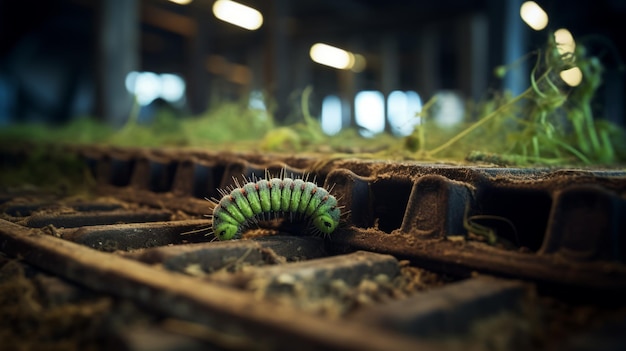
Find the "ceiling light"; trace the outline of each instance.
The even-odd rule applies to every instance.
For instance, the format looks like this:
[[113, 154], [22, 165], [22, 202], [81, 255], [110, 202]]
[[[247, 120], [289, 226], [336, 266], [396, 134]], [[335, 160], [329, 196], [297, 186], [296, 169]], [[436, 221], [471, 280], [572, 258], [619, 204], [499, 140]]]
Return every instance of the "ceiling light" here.
[[192, 2], [194, 0], [168, 0], [171, 2], [181, 5], [186, 5]]
[[239, 3], [228, 0], [217, 0], [214, 4], [212, 9], [214, 14], [218, 19], [249, 30], [255, 30], [261, 27], [263, 23], [263, 17], [261, 13], [255, 9]]
[[315, 43], [310, 50], [310, 56], [312, 60], [320, 64], [339, 69], [351, 69], [355, 64], [355, 58], [354, 54], [342, 49], [330, 45], [319, 43]]
[[527, 24], [533, 29], [537, 31], [544, 29], [548, 23], [548, 15], [538, 4], [533, 1], [526, 1], [521, 5], [520, 10], [520, 15], [523, 21]]

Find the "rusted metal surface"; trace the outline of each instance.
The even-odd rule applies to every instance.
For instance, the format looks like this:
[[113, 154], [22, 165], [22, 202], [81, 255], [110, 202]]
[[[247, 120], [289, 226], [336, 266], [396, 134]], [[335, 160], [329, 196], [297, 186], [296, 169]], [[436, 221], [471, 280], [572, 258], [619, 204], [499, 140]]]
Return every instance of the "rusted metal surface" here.
[[[552, 308], [536, 295], [547, 292], [550, 299], [559, 299], [572, 291], [582, 293], [585, 303], [605, 302], [613, 305], [614, 319], [626, 319], [620, 296], [626, 293], [626, 174], [620, 171], [565, 169], [516, 169], [352, 160], [328, 160], [270, 155], [216, 154], [196, 151], [111, 149], [94, 147], [71, 150], [81, 154], [97, 182], [97, 193], [84, 200], [46, 194], [1, 194], [0, 251], [83, 288], [130, 300], [167, 318], [157, 324], [110, 331], [126, 349], [145, 349], [156, 340], [175, 348], [278, 349], [395, 350], [406, 349], [484, 349], [496, 342], [497, 324], [508, 326], [501, 348], [514, 349], [516, 339], [533, 340], [550, 321], [534, 319], [539, 310]], [[333, 191], [347, 211], [338, 230], [327, 238], [303, 236], [297, 225], [282, 224], [250, 231], [248, 239], [220, 243], [205, 235], [211, 223], [205, 216], [212, 208], [205, 198], [218, 197], [217, 189], [229, 186], [233, 177], [264, 177], [267, 169], [274, 175], [284, 169], [289, 176], [309, 175]], [[586, 337], [570, 335], [558, 346], [571, 350], [598, 338], [591, 325], [602, 324], [600, 320], [578, 328]], [[467, 229], [470, 221], [494, 229], [494, 237], [486, 238]], [[545, 338], [538, 342], [520, 343], [517, 348], [554, 345]], [[607, 346], [623, 346], [620, 334], [609, 334]]]
[[[78, 282], [92, 289], [133, 299], [152, 308], [183, 319], [205, 324], [228, 333], [230, 329], [241, 330], [245, 338], [252, 338], [265, 348], [274, 349], [288, 349], [296, 345], [305, 349], [323, 349], [383, 350], [390, 346], [395, 349], [409, 350], [429, 346], [425, 343], [381, 332], [372, 332], [358, 325], [345, 325], [339, 322], [318, 319], [278, 305], [257, 302], [251, 294], [205, 282], [201, 284], [194, 278], [162, 271], [132, 260], [90, 249], [80, 245], [44, 234], [37, 230], [25, 228], [0, 220], [1, 250], [7, 254], [19, 256], [26, 261], [45, 270]], [[366, 341], [361, 335], [369, 335]]]
[[466, 332], [475, 320], [504, 311], [514, 312], [520, 309], [526, 286], [521, 281], [503, 280], [482, 277], [449, 284], [442, 288], [418, 296], [361, 311], [350, 317], [370, 325], [414, 335], [427, 336], [435, 334], [458, 333]]

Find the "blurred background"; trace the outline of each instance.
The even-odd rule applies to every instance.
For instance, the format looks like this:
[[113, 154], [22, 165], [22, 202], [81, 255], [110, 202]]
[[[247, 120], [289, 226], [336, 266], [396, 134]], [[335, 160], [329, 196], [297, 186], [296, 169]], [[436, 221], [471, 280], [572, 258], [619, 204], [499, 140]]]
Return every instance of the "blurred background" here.
[[[603, 117], [624, 126], [624, 79], [621, 58], [626, 57], [626, 39], [619, 34], [626, 18], [626, 0], [539, 0], [532, 2], [517, 0], [295, 0], [217, 0], [0, 0], [0, 127], [20, 122], [47, 122], [59, 124], [90, 115], [114, 126], [123, 126], [134, 106], [140, 108], [140, 118], [149, 120], [158, 108], [169, 108], [183, 115], [197, 115], [225, 101], [246, 101], [251, 108], [270, 110], [278, 124], [295, 121], [301, 95], [307, 87], [313, 87], [309, 108], [313, 116], [320, 119], [323, 131], [331, 135], [351, 126], [359, 126], [365, 135], [387, 132], [404, 136], [412, 131], [410, 120], [432, 96], [438, 95], [441, 106], [439, 119], [448, 124], [462, 118], [466, 100], [479, 101], [495, 89], [519, 93], [529, 87], [529, 72], [536, 59], [519, 60], [526, 54], [544, 46], [548, 37], [561, 28], [577, 42], [586, 40], [588, 50], [595, 50], [605, 67], [599, 103], [603, 106]], [[515, 65], [502, 79], [496, 77], [493, 70], [502, 65]]]

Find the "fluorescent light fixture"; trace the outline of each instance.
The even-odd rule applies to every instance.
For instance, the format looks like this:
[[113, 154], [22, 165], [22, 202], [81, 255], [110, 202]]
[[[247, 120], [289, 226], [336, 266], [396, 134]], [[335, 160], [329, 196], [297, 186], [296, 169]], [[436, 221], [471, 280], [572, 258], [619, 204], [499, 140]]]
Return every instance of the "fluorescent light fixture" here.
[[353, 68], [356, 60], [355, 55], [345, 50], [329, 45], [321, 43], [315, 43], [310, 50], [310, 56], [313, 61], [323, 65], [329, 66], [334, 68], [347, 70]]
[[186, 5], [192, 2], [194, 0], [168, 0], [171, 2], [181, 5]]
[[255, 30], [261, 27], [263, 23], [263, 17], [261, 13], [255, 9], [239, 3], [229, 0], [216, 0], [212, 8], [214, 14], [218, 19], [249, 30]]
[[558, 52], [562, 55], [570, 53], [574, 53], [576, 46], [573, 36], [569, 30], [562, 28], [554, 31], [554, 36], [557, 47]]
[[533, 29], [537, 31], [544, 29], [548, 23], [548, 15], [538, 4], [533, 1], [526, 1], [521, 5], [520, 10], [520, 15], [523, 21]]

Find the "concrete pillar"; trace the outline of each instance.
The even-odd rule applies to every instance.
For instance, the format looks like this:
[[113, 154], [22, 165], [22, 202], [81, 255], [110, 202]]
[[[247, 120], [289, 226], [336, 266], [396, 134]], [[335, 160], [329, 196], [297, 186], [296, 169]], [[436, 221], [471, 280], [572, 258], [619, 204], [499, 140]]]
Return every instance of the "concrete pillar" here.
[[417, 47], [416, 57], [417, 67], [416, 72], [417, 92], [422, 97], [423, 101], [427, 101], [441, 88], [439, 64], [437, 60], [439, 56], [440, 47], [439, 32], [435, 26], [426, 26], [419, 34], [419, 41]]
[[284, 121], [289, 113], [289, 103], [288, 98], [293, 88], [290, 77], [292, 72], [288, 20], [290, 2], [287, 0], [276, 0], [268, 4], [267, 19], [265, 22], [267, 34], [266, 38], [267, 42], [265, 57], [265, 80], [266, 90], [270, 92], [277, 104], [274, 118], [278, 121]]
[[210, 90], [210, 75], [206, 68], [208, 53], [208, 34], [210, 31], [210, 25], [211, 21], [208, 21], [205, 13], [198, 11], [190, 11], [193, 15], [192, 19], [195, 26], [191, 26], [195, 29], [187, 39], [186, 72], [186, 95], [188, 102], [189, 109], [192, 114], [201, 114], [207, 110]]
[[[508, 65], [515, 62], [524, 56], [527, 52], [526, 44], [528, 36], [528, 31], [531, 30], [520, 18], [520, 7], [524, 0], [510, 0], [506, 1], [496, 0], [489, 0], [489, 37], [490, 67], [494, 68], [500, 65]], [[507, 73], [502, 82], [502, 89], [510, 91], [515, 95], [517, 95], [524, 91], [529, 85], [529, 63], [520, 61], [514, 68]]]
[[489, 69], [488, 62], [489, 49], [488, 40], [489, 39], [487, 17], [482, 14], [471, 14], [458, 20], [457, 29], [457, 40], [459, 51], [457, 54], [458, 59], [457, 61], [459, 76], [459, 87], [465, 97], [469, 97], [476, 101], [480, 100], [486, 92], [488, 86], [493, 77], [492, 70]]
[[381, 71], [382, 75], [381, 80], [381, 91], [384, 97], [385, 113], [385, 132], [392, 133], [389, 121], [389, 117], [387, 113], [388, 109], [387, 103], [389, 94], [394, 90], [400, 89], [399, 79], [400, 77], [399, 66], [398, 43], [395, 35], [388, 35], [383, 37], [381, 45], [382, 68]]
[[137, 70], [139, 65], [139, 16], [137, 0], [101, 0], [99, 4], [99, 14], [97, 48], [96, 102], [96, 113], [100, 118], [117, 127], [123, 125], [127, 120], [134, 102], [130, 93], [126, 90], [125, 83], [126, 76], [130, 71]]

